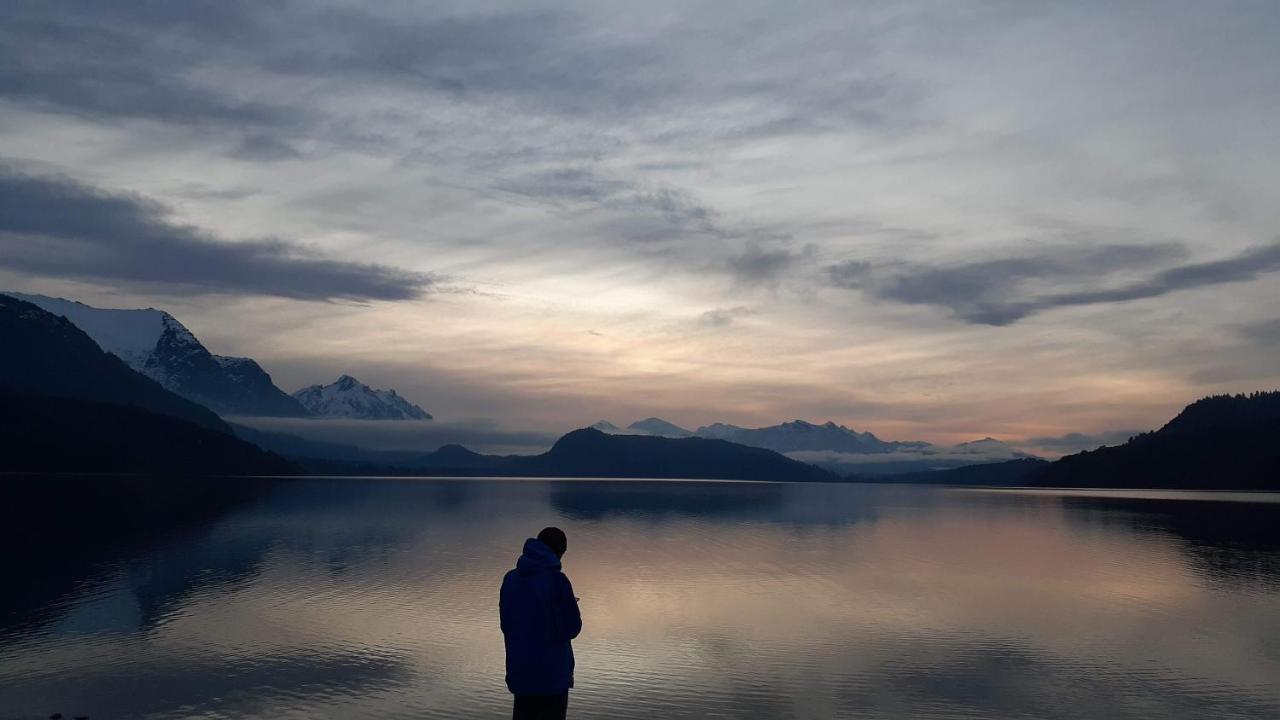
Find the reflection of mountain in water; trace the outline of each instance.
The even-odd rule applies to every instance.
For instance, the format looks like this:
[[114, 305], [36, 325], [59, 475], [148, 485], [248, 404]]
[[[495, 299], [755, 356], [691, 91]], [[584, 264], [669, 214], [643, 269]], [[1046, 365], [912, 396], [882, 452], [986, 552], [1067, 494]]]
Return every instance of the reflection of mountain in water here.
[[[550, 499], [552, 507], [565, 516], [577, 520], [598, 520], [613, 517], [627, 517], [655, 522], [678, 518], [694, 518], [725, 523], [745, 521], [800, 526], [830, 526], [869, 522], [879, 518], [885, 503], [904, 494], [901, 488], [815, 484], [799, 486], [787, 483], [603, 481], [552, 481]], [[857, 492], [858, 502], [848, 502], [850, 492]], [[919, 496], [919, 491], [905, 491]]]
[[103, 582], [123, 563], [147, 555], [165, 543], [174, 543], [185, 554], [191, 553], [190, 534], [204, 530], [222, 514], [253, 499], [264, 490], [264, 482], [244, 479], [188, 478], [176, 483], [172, 478], [113, 477], [53, 477], [10, 478], [0, 485], [0, 542], [7, 548], [22, 548], [22, 552], [6, 552], [0, 555], [0, 578], [5, 578], [6, 592], [0, 594], [0, 634], [54, 620], [67, 611], [66, 599], [87, 585]]
[[1162, 532], [1178, 538], [1181, 548], [1198, 569], [1214, 583], [1235, 587], [1261, 583], [1272, 589], [1280, 588], [1280, 503], [1118, 498], [1067, 496], [1062, 498], [1064, 506], [1076, 514], [1084, 514], [1110, 524], [1118, 524], [1140, 533]]
[[779, 485], [768, 483], [734, 483], [730, 484], [619, 482], [572, 482], [552, 482], [550, 500], [555, 509], [570, 518], [582, 520], [600, 519], [609, 516], [627, 516], [655, 520], [671, 516], [709, 516], [727, 518], [742, 518], [773, 513], [783, 500], [783, 490]]

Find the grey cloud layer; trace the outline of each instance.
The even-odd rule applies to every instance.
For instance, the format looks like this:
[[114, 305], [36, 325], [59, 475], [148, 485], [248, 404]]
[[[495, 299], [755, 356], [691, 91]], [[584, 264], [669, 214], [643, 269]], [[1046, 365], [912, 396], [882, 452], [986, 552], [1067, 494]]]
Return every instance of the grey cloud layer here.
[[[54, 13], [45, 2], [7, 3], [1, 45], [0, 95], [90, 115], [144, 118], [185, 123], [271, 124], [301, 121], [301, 116], [272, 103], [237, 97], [226, 88], [201, 81], [198, 72], [213, 62], [241, 80], [264, 74], [406, 86], [459, 99], [505, 97], [542, 111], [572, 116], [664, 113], [694, 101], [750, 98], [780, 108], [773, 116], [736, 122], [725, 132], [786, 133], [831, 123], [880, 125], [903, 102], [896, 85], [820, 55], [797, 55], [777, 46], [797, 39], [760, 33], [758, 27], [708, 34], [703, 26], [715, 27], [715, 16], [675, 25], [654, 19], [650, 27], [630, 33], [599, 33], [584, 14], [561, 6], [526, 10], [433, 7], [431, 14], [337, 4], [206, 2], [180, 4], [65, 2]], [[749, 52], [769, 64], [769, 71], [741, 77], [733, 63], [706, 60], [718, 51]], [[867, 56], [868, 37], [831, 33], [823, 42], [845, 44], [845, 52]], [[690, 54], [702, 58], [701, 73], [683, 71]]]
[[121, 283], [175, 285], [199, 292], [272, 295], [301, 299], [401, 300], [415, 297], [431, 287], [431, 276], [378, 265], [335, 261], [275, 238], [226, 242], [191, 226], [174, 222], [165, 206], [138, 196], [105, 192], [64, 177], [31, 176], [0, 168], [0, 265], [25, 273], [56, 277], [90, 278]]
[[[1192, 0], [1130, 3], [939, 3], [926, 0], [734, 3], [441, 0], [425, 3], [367, 3], [351, 0], [136, 2], [14, 0], [0, 6], [0, 157], [97, 184], [92, 188], [47, 175], [7, 177], [0, 263], [20, 273], [73, 278], [149, 294], [157, 282], [185, 291], [397, 299], [439, 289], [428, 273], [439, 270], [494, 292], [458, 299], [458, 312], [435, 318], [413, 304], [369, 311], [379, 324], [401, 321], [403, 345], [376, 351], [422, 357], [482, 335], [489, 355], [533, 349], [538, 357], [574, 358], [591, 351], [560, 333], [527, 334], [530, 312], [630, 343], [638, 366], [679, 369], [680, 395], [768, 414], [753, 423], [811, 411], [795, 405], [812, 396], [824, 414], [854, 411], [831, 387], [856, 387], [884, 397], [883, 412], [941, 426], [933, 407], [965, 402], [958, 381], [923, 392], [911, 374], [972, 378], [993, 408], [1035, 385], [1053, 403], [1101, 391], [1085, 375], [1133, 370], [1163, 389], [1183, 382], [1197, 361], [1180, 346], [1219, 342], [1226, 324], [1249, 368], [1266, 366], [1276, 347], [1262, 298], [1280, 277], [1228, 286], [1275, 270], [1275, 251], [1240, 244], [1268, 239], [1280, 228], [1274, 162], [1279, 146], [1268, 120], [1280, 114], [1276, 2], [1215, 7]], [[1081, 313], [1058, 313], [1000, 332], [900, 321], [906, 305], [981, 325], [1008, 325], [1058, 307], [1123, 303], [1198, 287], [1220, 288], [1175, 328], [1145, 322], [1211, 293], [1133, 304], [1105, 317], [1109, 337], [1078, 361], [1025, 373], [1021, 363], [1041, 351], [1042, 325], [1079, 335]], [[750, 403], [709, 378], [730, 342], [736, 362], [722, 373], [759, 379], [771, 366], [794, 374], [796, 390]], [[570, 396], [614, 371], [603, 363], [568, 379], [573, 363], [555, 362], [527, 370]], [[207, 323], [254, 346], [253, 332], [224, 303], [210, 302]], [[347, 352], [301, 330], [277, 348], [280, 355]], [[684, 345], [652, 341], [658, 326], [697, 330]], [[528, 393], [506, 407], [524, 418], [548, 414]], [[600, 402], [651, 404], [654, 396], [621, 388]], [[1136, 329], [1144, 331], [1143, 357], [1114, 340]], [[273, 303], [302, 317], [332, 319], [319, 308]], [[476, 385], [500, 383], [498, 364], [476, 371]], [[340, 262], [369, 257], [420, 272]], [[1123, 415], [1095, 427], [1127, 427], [1140, 422]], [[317, 251], [262, 235], [320, 242]], [[1001, 355], [973, 338], [1000, 337]], [[916, 362], [887, 363], [903, 347]], [[37, 201], [48, 217], [27, 217]], [[119, 191], [144, 188], [150, 200]], [[203, 226], [185, 227], [176, 210]]]
[[238, 98], [219, 87], [193, 79], [188, 72], [208, 58], [200, 45], [246, 36], [251, 27], [242, 13], [249, 5], [238, 3], [202, 3], [182, 7], [151, 3], [122, 6], [115, 3], [71, 2], [60, 5], [54, 13], [45, 2], [7, 2], [0, 25], [0, 97], [96, 119], [144, 119], [183, 125], [234, 127], [276, 125], [299, 121], [299, 115], [284, 107], [251, 99]]
[[[1089, 248], [1063, 247], [1040, 251], [1033, 256], [1015, 257], [938, 267], [926, 265], [876, 265], [863, 261], [848, 261], [828, 268], [830, 280], [839, 287], [860, 290], [875, 298], [909, 304], [932, 305], [949, 309], [955, 317], [971, 323], [1002, 326], [1052, 308], [1122, 302], [1162, 296], [1177, 291], [1250, 280], [1280, 270], [1280, 242], [1253, 248], [1227, 259], [1184, 264], [1156, 272], [1143, 279], [1122, 281], [1099, 286], [1099, 282], [1121, 271], [1149, 266], [1178, 254], [1177, 245], [1114, 245]], [[1077, 285], [1075, 289], [1057, 289], [1063, 285]]]

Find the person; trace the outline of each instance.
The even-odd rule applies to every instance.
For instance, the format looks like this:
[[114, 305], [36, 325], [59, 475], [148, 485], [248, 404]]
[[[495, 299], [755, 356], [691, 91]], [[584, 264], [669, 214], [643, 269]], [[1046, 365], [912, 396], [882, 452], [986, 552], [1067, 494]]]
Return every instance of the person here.
[[513, 720], [559, 720], [566, 717], [569, 689], [573, 687], [575, 662], [571, 641], [579, 635], [582, 625], [580, 611], [569, 580], [561, 570], [561, 559], [567, 549], [567, 539], [563, 531], [555, 527], [546, 527], [534, 538], [527, 539], [515, 568], [504, 575], [500, 593], [500, 623], [506, 650], [506, 683], [514, 698]]

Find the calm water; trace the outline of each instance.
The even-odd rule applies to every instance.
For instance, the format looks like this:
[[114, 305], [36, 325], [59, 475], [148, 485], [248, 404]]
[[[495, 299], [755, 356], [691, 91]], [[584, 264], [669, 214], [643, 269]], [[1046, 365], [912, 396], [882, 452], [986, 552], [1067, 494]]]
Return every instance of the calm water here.
[[1011, 492], [912, 487], [666, 482], [547, 481], [307, 480], [283, 483], [218, 514], [116, 543], [101, 529], [82, 537], [52, 522], [45, 537], [7, 551], [0, 622], [0, 718], [45, 718], [54, 712], [98, 718], [500, 718], [509, 715], [495, 593], [526, 536], [552, 522], [566, 529], [571, 543], [564, 564], [581, 600], [585, 629], [576, 644], [578, 675], [569, 715], [580, 718], [1280, 718], [1280, 496]]

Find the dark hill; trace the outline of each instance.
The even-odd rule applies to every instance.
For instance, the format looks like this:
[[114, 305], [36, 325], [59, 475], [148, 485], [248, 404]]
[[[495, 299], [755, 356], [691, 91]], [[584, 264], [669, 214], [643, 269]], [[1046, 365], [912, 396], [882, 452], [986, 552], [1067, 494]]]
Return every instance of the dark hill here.
[[1036, 458], [1020, 458], [1002, 462], [973, 465], [950, 469], [908, 473], [885, 476], [866, 476], [855, 478], [862, 481], [881, 482], [1012, 487], [1037, 484], [1039, 478], [1050, 465], [1049, 461]]
[[116, 356], [104, 351], [87, 335], [68, 320], [48, 312], [30, 303], [0, 294], [0, 374], [0, 387], [17, 393], [49, 396], [137, 407], [153, 413], [175, 417], [216, 431], [229, 432], [228, 426], [210, 410], [178, 396], [130, 368]]
[[154, 414], [135, 407], [55, 397], [20, 394], [0, 388], [0, 472], [123, 473], [213, 475], [262, 475], [295, 474], [299, 468], [278, 456], [262, 450], [231, 435], [171, 417]]
[[1280, 392], [1259, 392], [1251, 395], [1219, 396], [1205, 398], [1190, 405], [1160, 430], [1136, 436], [1124, 444], [1066, 456], [1049, 466], [1034, 484], [1047, 486], [1262, 490], [1280, 490]]
[[279, 474], [296, 472], [297, 467], [232, 435], [229, 427], [212, 411], [178, 396], [128, 367], [116, 356], [106, 352], [70, 321], [13, 297], [0, 296], [0, 471], [216, 474]]
[[835, 480], [836, 476], [814, 466], [788, 458], [774, 451], [705, 438], [672, 438], [630, 435], [611, 435], [587, 427], [567, 433], [546, 453], [528, 458], [518, 464], [525, 474], [573, 477], [626, 477], [812, 481]]
[[574, 477], [592, 477], [820, 481], [838, 480], [834, 474], [766, 449], [745, 446], [721, 440], [628, 435], [610, 435], [590, 428], [567, 433], [546, 453], [531, 456], [479, 454], [454, 443], [428, 453], [373, 451], [308, 441], [285, 435], [248, 432], [243, 435], [283, 454], [316, 474], [391, 475]]

